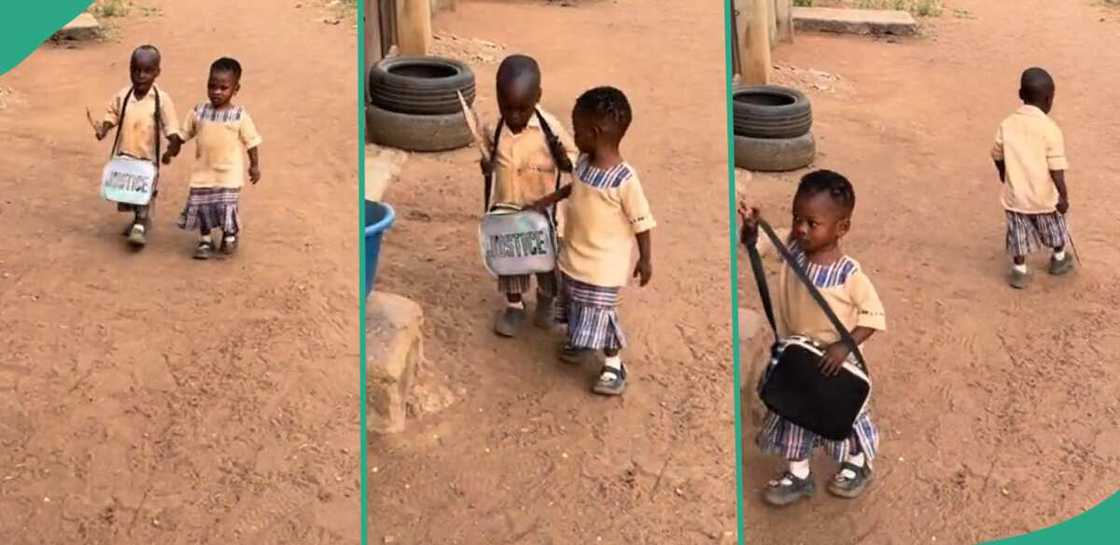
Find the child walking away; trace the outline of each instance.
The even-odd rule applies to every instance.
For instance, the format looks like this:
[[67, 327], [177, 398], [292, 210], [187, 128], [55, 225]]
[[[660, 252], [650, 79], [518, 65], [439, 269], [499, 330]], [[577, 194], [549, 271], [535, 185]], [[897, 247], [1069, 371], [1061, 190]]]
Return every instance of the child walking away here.
[[[113, 155], [151, 161], [157, 165], [156, 183], [158, 187], [158, 172], [159, 150], [163, 138], [167, 138], [170, 149], [182, 144], [176, 113], [171, 97], [154, 84], [161, 71], [161, 55], [158, 49], [151, 45], [143, 45], [134, 50], [129, 61], [131, 85], [118, 92], [111, 100], [101, 123], [95, 126], [95, 135], [98, 140], [103, 140], [112, 128], [117, 127]], [[158, 189], [154, 189], [150, 203], [142, 206], [123, 203], [118, 203], [118, 210], [135, 214], [133, 220], [127, 225], [122, 235], [127, 237], [132, 244], [143, 247], [146, 243]], [[164, 163], [168, 164], [171, 159], [165, 156]]]
[[[793, 201], [791, 233], [786, 244], [792, 259], [807, 276], [856, 345], [861, 345], [877, 331], [885, 330], [885, 314], [876, 290], [858, 262], [843, 253], [839, 241], [849, 232], [855, 203], [854, 189], [848, 180], [838, 173], [823, 170], [810, 173], [801, 180]], [[821, 446], [842, 466], [827, 488], [838, 497], [855, 498], [863, 492], [872, 479], [872, 463], [877, 452], [879, 434], [871, 418], [868, 404], [854, 420], [850, 435], [842, 440], [827, 439], [768, 410], [757, 442], [764, 452], [784, 457], [789, 466], [766, 489], [764, 499], [772, 505], [786, 506], [815, 493], [816, 485], [810, 471], [811, 453]], [[818, 367], [825, 376], [836, 376], [847, 362], [856, 362], [856, 356], [788, 262], [781, 268], [777, 298], [777, 334], [779, 338], [805, 337], [825, 348]], [[757, 208], [747, 211], [740, 205], [743, 224], [740, 241], [751, 249], [757, 242], [759, 215]]]
[[[567, 324], [567, 339], [561, 350], [560, 360], [574, 364], [582, 363], [591, 352], [602, 350], [606, 360], [592, 391], [605, 395], [619, 395], [625, 390], [627, 371], [619, 352], [626, 346], [617, 311], [621, 289], [632, 275], [640, 278], [640, 286], [647, 286], [652, 275], [650, 231], [656, 225], [636, 171], [622, 156], [619, 146], [632, 120], [630, 104], [622, 91], [611, 87], [600, 87], [588, 91], [578, 98], [573, 113], [575, 142], [581, 154], [574, 170], [575, 181], [532, 205], [538, 211], [567, 198], [564, 237], [558, 260], [561, 276], [561, 291], [558, 320]], [[638, 251], [637, 265], [632, 265], [635, 241]]]
[[[482, 171], [487, 180], [484, 200], [487, 212], [500, 205], [524, 207], [557, 189], [562, 172], [570, 172], [575, 158], [575, 145], [561, 123], [539, 105], [542, 94], [540, 67], [533, 58], [523, 55], [512, 55], [503, 60], [497, 72], [497, 95], [500, 117], [494, 130], [484, 129], [492, 153], [490, 162], [482, 161]], [[532, 287], [531, 275], [499, 276], [498, 290], [506, 296], [506, 308], [498, 314], [494, 326], [495, 333], [505, 337], [515, 337], [527, 318], [523, 295]], [[534, 324], [547, 329], [553, 325], [553, 311], [557, 285], [555, 272], [537, 274], [537, 293]]]
[[[239, 196], [247, 175], [254, 185], [260, 180], [259, 155], [258, 148], [262, 141], [248, 112], [243, 106], [233, 105], [232, 100], [239, 90], [242, 68], [237, 60], [230, 58], [220, 58], [211, 65], [208, 83], [209, 101], [195, 106], [183, 123], [184, 140], [196, 139], [196, 154], [189, 181], [190, 191], [188, 199], [179, 221], [179, 226], [186, 230], [199, 230], [200, 238], [194, 255], [195, 259], [209, 259], [216, 249], [210, 235], [214, 229], [220, 229], [222, 234], [221, 252], [231, 256], [236, 250], [242, 225], [239, 210]], [[179, 153], [179, 145], [172, 145], [167, 154], [173, 156]], [[248, 169], [245, 164], [246, 154], [249, 159]]]
[[997, 131], [992, 155], [1003, 187], [1002, 200], [1007, 220], [1006, 246], [1013, 262], [1008, 283], [1013, 287], [1021, 290], [1028, 286], [1030, 278], [1026, 261], [1027, 255], [1039, 249], [1038, 242], [1053, 251], [1049, 267], [1050, 275], [1064, 275], [1074, 268], [1073, 257], [1065, 250], [1069, 237], [1065, 216], [1069, 208], [1065, 172], [1068, 168], [1062, 131], [1048, 115], [1052, 107], [1055, 94], [1055, 85], [1051, 75], [1041, 68], [1030, 68], [1022, 74], [1019, 95], [1025, 105], [1002, 122]]

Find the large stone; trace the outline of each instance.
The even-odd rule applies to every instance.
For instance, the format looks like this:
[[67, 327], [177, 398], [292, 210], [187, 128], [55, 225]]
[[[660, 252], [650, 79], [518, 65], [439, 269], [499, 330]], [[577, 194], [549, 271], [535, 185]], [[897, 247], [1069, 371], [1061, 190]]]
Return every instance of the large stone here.
[[375, 292], [370, 295], [367, 310], [367, 403], [369, 431], [378, 434], [399, 433], [405, 429], [408, 403], [422, 357], [422, 331], [423, 314], [420, 305], [406, 298], [382, 292]]
[[917, 22], [909, 12], [896, 10], [876, 10], [804, 7], [795, 7], [793, 13], [795, 28], [799, 30], [855, 34], [870, 34], [912, 35], [917, 32]]
[[365, 189], [365, 199], [377, 202], [381, 200], [389, 185], [398, 177], [401, 168], [408, 156], [405, 152], [393, 149], [385, 148], [372, 144], [367, 144], [366, 149], [365, 178], [366, 182]]
[[100, 36], [101, 30], [101, 26], [95, 17], [91, 14], [87, 12], [83, 12], [53, 35], [53, 39], [64, 40], [74, 40], [79, 41], [96, 39]]

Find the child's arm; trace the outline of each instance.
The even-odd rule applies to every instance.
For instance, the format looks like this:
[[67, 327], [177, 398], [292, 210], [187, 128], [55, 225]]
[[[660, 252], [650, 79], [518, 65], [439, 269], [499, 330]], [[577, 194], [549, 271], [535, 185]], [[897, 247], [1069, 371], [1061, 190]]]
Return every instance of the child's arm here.
[[994, 163], [997, 170], [998, 176], [1001, 183], [1005, 183], [1006, 179], [1006, 166], [1004, 161], [999, 159], [995, 159]]
[[737, 211], [739, 215], [741, 224], [739, 242], [748, 248], [757, 246], [760, 215], [760, 209], [753, 207], [749, 207], [745, 202], [740, 201], [737, 206]]
[[649, 282], [652, 276], [651, 237], [651, 230], [646, 230], [636, 234], [636, 238], [639, 250], [639, 258], [633, 276], [640, 278], [640, 287], [645, 287]]
[[1004, 155], [1002, 124], [997, 130], [993, 147], [991, 153], [991, 155], [996, 167], [1000, 182], [1005, 184], [1006, 178], [1006, 171], [1004, 157]]
[[[821, 372], [826, 376], [835, 376], [841, 371], [843, 364], [846, 360], [851, 352], [851, 350], [845, 342], [841, 341], [829, 346], [819, 365]], [[850, 333], [857, 346], [861, 345], [869, 339], [877, 330], [868, 327], [860, 326], [856, 326]]]
[[1065, 170], [1051, 170], [1050, 173], [1052, 179], [1059, 193], [1059, 201], [1057, 205], [1057, 210], [1063, 215], [1067, 213], [1069, 209], [1068, 193], [1064, 173], [1065, 175]]
[[254, 184], [258, 183], [261, 177], [259, 165], [259, 154], [258, 147], [253, 147], [248, 150], [248, 155], [250, 159], [250, 164], [249, 173], [251, 182]]
[[540, 212], [561, 201], [566, 199], [570, 196], [572, 189], [571, 184], [566, 184], [557, 190], [528, 205], [524, 208]]
[[114, 96], [111, 100], [107, 107], [104, 115], [100, 123], [95, 124], [95, 136], [99, 141], [103, 139], [112, 128], [116, 126], [116, 123], [120, 116], [120, 105], [119, 96]]

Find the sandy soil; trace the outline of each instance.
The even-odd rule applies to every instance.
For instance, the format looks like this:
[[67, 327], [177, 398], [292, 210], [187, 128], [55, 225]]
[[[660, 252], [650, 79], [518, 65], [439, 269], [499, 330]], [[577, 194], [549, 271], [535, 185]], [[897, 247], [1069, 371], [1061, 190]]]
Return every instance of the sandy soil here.
[[[215, 0], [153, 2], [114, 22], [114, 40], [70, 49], [46, 45], [0, 81], [15, 96], [0, 113], [0, 216], [6, 228], [0, 247], [0, 534], [12, 545], [39, 543], [226, 543], [313, 544], [358, 543], [357, 304], [355, 35], [352, 24], [326, 25], [320, 20], [331, 11], [314, 5], [245, 0], [234, 10]], [[128, 219], [98, 197], [97, 182], [109, 145], [94, 141], [83, 107], [101, 110], [110, 96], [128, 83], [128, 57], [133, 46], [154, 41], [165, 53], [160, 85], [173, 96], [181, 113], [204, 98], [208, 63], [224, 53], [238, 57], [246, 68], [241, 97], [263, 133], [261, 184], [244, 192], [244, 244], [235, 259], [199, 263], [189, 259], [196, 237], [172, 226], [187, 194], [184, 180], [193, 152], [193, 143], [163, 175], [162, 194], [149, 247], [138, 254], [129, 250], [119, 232]], [[277, 43], [300, 44], [294, 51]]]
[[[370, 449], [370, 542], [412, 544], [547, 543], [716, 543], [735, 528], [732, 374], [730, 359], [725, 112], [721, 10], [695, 2], [623, 0], [566, 7], [517, 3], [465, 3], [436, 20], [437, 31], [503, 44], [508, 52], [522, 51], [536, 56], [544, 68], [544, 106], [566, 121], [577, 94], [597, 84], [616, 84], [630, 95], [637, 117], [623, 150], [640, 172], [660, 226], [654, 231], [654, 277], [651, 286], [625, 290], [621, 316], [633, 347], [625, 353], [634, 375], [623, 399], [595, 399], [588, 391], [596, 369], [573, 370], [555, 362], [560, 337], [533, 330], [520, 340], [499, 340], [489, 328], [502, 299], [479, 261], [476, 232], [482, 188], [474, 149], [439, 155], [412, 155], [386, 196], [400, 218], [384, 242], [377, 289], [409, 296], [425, 308], [425, 383], [447, 381], [459, 401], [444, 412], [411, 421], [405, 435], [371, 440]], [[481, 114], [494, 116], [493, 65], [476, 66]]]
[[[747, 445], [747, 543], [766, 544], [966, 544], [1025, 532], [1063, 521], [1098, 503], [1120, 487], [1120, 415], [1116, 394], [1120, 380], [1113, 367], [1120, 343], [1114, 324], [1120, 319], [1120, 288], [1114, 272], [1120, 253], [1109, 237], [1117, 232], [1113, 203], [1120, 197], [1108, 160], [1119, 134], [1101, 107], [1115, 98], [1110, 76], [1120, 67], [1120, 54], [1113, 47], [1118, 13], [1086, 2], [956, 0], [947, 13], [969, 13], [969, 18], [947, 15], [935, 20], [931, 38], [895, 43], [831, 36], [799, 35], [796, 45], [775, 50], [778, 62], [841, 75], [848, 91], [812, 94], [821, 153], [816, 166], [838, 169], [855, 180], [859, 200], [856, 223], [846, 249], [868, 269], [887, 305], [891, 331], [873, 341], [867, 351], [876, 383], [876, 413], [884, 435], [877, 482], [866, 497], [849, 503], [823, 495], [779, 513], [764, 506], [757, 494], [780, 465]], [[1043, 256], [1033, 261], [1036, 282], [1024, 293], [1006, 287], [999, 186], [988, 153], [997, 123], [1017, 107], [1018, 73], [1030, 65], [1048, 66], [1059, 82], [1054, 116], [1064, 130], [1071, 159], [1072, 229], [1085, 265], [1077, 275], [1058, 280], [1046, 276]], [[785, 225], [796, 176], [755, 176], [748, 191], [779, 225]], [[741, 293], [757, 301], [747, 271], [740, 282]], [[816, 465], [822, 483], [835, 469], [826, 462]]]

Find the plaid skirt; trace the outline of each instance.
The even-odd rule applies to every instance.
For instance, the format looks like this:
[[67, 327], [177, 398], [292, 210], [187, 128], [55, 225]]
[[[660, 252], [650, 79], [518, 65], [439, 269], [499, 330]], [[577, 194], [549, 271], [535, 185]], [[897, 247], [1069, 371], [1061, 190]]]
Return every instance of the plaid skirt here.
[[764, 453], [781, 456], [787, 460], [805, 460], [809, 458], [816, 447], [823, 447], [831, 458], [841, 463], [847, 454], [861, 452], [865, 455], [869, 468], [876, 456], [879, 442], [879, 431], [870, 418], [869, 408], [859, 415], [853, 425], [852, 435], [842, 441], [835, 441], [824, 438], [791, 422], [772, 412], [767, 412], [757, 439], [757, 444]]
[[1064, 216], [1057, 212], [1045, 214], [1024, 214], [1010, 211], [1006, 211], [1007, 221], [1006, 244], [1008, 253], [1013, 256], [1025, 256], [1040, 249], [1039, 242], [1043, 246], [1054, 249], [1064, 246], [1068, 240], [1068, 229]]
[[191, 188], [187, 202], [178, 222], [178, 226], [186, 230], [193, 230], [208, 231], [215, 229], [221, 229], [225, 235], [235, 235], [240, 231], [241, 223], [238, 204], [240, 193], [240, 189], [218, 188]]
[[[530, 291], [532, 283], [532, 275], [515, 275], [513, 276], [499, 276], [498, 281], [498, 291], [503, 294], [512, 295], [518, 295], [526, 293]], [[545, 273], [539, 273], [536, 275], [537, 281], [537, 291], [540, 296], [551, 298], [556, 296], [557, 292], [557, 284], [556, 271]]]
[[567, 346], [576, 349], [605, 350], [622, 350], [627, 344], [621, 328], [617, 312], [621, 288], [617, 287], [601, 287], [579, 281], [561, 272], [559, 301], [557, 307], [557, 322], [567, 324]]

